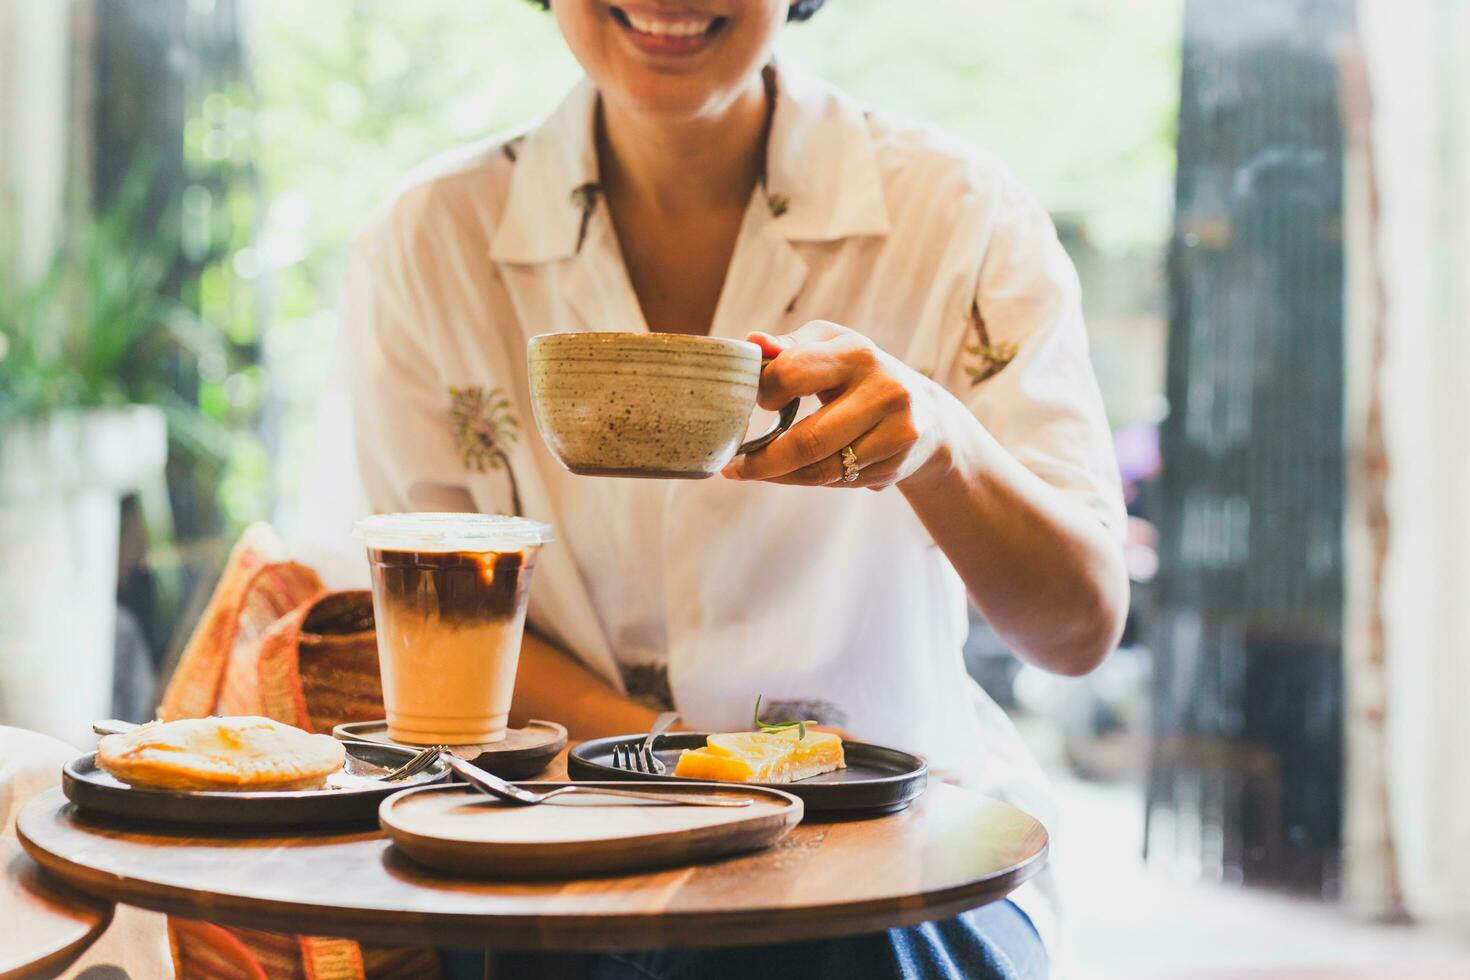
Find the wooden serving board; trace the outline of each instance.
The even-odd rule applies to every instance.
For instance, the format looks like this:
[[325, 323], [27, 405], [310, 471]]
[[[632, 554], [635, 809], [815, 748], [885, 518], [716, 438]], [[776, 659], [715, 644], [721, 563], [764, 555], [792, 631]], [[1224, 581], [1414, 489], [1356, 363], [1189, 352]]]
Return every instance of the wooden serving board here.
[[[502, 878], [572, 878], [686, 864], [761, 849], [775, 844], [802, 820], [803, 802], [789, 793], [761, 788], [700, 785], [700, 794], [753, 798], [751, 806], [736, 808], [628, 804], [613, 797], [567, 796], [546, 804], [522, 807], [497, 801], [478, 791], [460, 786], [427, 787], [400, 793], [383, 802], [379, 814], [382, 827], [404, 855], [423, 866], [452, 874]], [[649, 783], [636, 787], [656, 792], [689, 791], [689, 787]], [[539, 792], [565, 784], [538, 782], [530, 785]], [[626, 781], [608, 785], [632, 789]]]
[[1011, 806], [939, 782], [899, 813], [870, 819], [800, 824], [771, 848], [701, 864], [609, 877], [511, 881], [447, 876], [415, 864], [382, 832], [283, 831], [273, 836], [195, 833], [193, 829], [93, 819], [68, 802], [59, 788], [42, 792], [25, 804], [16, 831], [31, 857], [67, 885], [101, 898], [191, 918], [268, 931], [347, 937], [371, 943], [558, 950], [642, 949], [783, 943], [861, 934], [948, 917], [1006, 896], [1046, 865], [1048, 837], [1041, 823]]

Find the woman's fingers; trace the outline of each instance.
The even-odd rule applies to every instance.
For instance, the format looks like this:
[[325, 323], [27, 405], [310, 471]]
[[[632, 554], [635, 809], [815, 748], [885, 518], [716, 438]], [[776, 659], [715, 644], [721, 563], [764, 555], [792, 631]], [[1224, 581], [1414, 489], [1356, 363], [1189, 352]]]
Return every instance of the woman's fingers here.
[[774, 357], [783, 351], [799, 344], [825, 340], [853, 331], [829, 321], [816, 320], [808, 322], [789, 334], [775, 335], [759, 331], [749, 333], [746, 339], [762, 348], [765, 357]]
[[862, 469], [858, 480], [850, 484], [841, 484], [841, 486], [857, 489], [881, 490], [894, 485], [903, 478], [906, 461], [902, 456], [894, 456]]
[[762, 408], [777, 410], [795, 398], [815, 395], [841, 389], [854, 378], [858, 365], [853, 361], [852, 350], [857, 345], [845, 338], [833, 338], [790, 348], [765, 365], [761, 373], [757, 401]]
[[862, 468], [856, 481], [846, 482], [841, 478], [842, 470], [840, 460], [835, 459], [780, 478], [765, 481], [782, 485], [821, 486], [849, 489], [864, 489], [881, 490], [898, 482], [903, 476], [904, 462], [902, 456], [894, 456]]
[[[788, 485], [862, 487], [877, 484], [888, 485], [900, 470], [906, 450], [913, 444], [906, 421], [893, 417], [886, 417], [876, 426], [860, 436], [850, 440], [836, 443], [836, 448], [809, 465], [773, 477], [759, 477], [768, 481]], [[859, 479], [853, 482], [845, 482], [841, 450], [851, 445], [859, 467]], [[764, 452], [777, 448], [775, 443]]]
[[820, 463], [857, 439], [874, 426], [883, 417], [859, 389], [829, 403], [800, 421], [764, 449], [735, 459], [726, 468], [725, 474], [736, 479], [763, 480], [776, 479]]
[[776, 411], [794, 398], [831, 393], [842, 390], [877, 365], [878, 352], [866, 339], [850, 331], [833, 333], [812, 329], [806, 339], [799, 339], [807, 328], [782, 338], [769, 338], [784, 342], [793, 341], [762, 369], [758, 399], [759, 406]]
[[[926, 417], [923, 380], [854, 331], [825, 321], [813, 321], [783, 337], [753, 332], [749, 337], [771, 359], [762, 372], [758, 401], [761, 406], [774, 411], [796, 398], [817, 395], [824, 405], [759, 451], [732, 461], [723, 472], [729, 478], [811, 486], [838, 486], [880, 489], [906, 477], [921, 460], [916, 452], [926, 444], [920, 430]], [[858, 479], [845, 483], [841, 451], [852, 446], [860, 469]]]

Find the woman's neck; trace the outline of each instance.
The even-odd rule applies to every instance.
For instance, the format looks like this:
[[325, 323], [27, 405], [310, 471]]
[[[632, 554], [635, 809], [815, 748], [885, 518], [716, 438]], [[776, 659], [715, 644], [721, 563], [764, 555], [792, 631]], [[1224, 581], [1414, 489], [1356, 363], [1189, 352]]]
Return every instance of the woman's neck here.
[[714, 208], [743, 209], [762, 172], [770, 108], [766, 82], [760, 74], [720, 111], [696, 118], [673, 120], [643, 116], [603, 101], [599, 115], [598, 144], [604, 188], [610, 193], [660, 215], [688, 215]]

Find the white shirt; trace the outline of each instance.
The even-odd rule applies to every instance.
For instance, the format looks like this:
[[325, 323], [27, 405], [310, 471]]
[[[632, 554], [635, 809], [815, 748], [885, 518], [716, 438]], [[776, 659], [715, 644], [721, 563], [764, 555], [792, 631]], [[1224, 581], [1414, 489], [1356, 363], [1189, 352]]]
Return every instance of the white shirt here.
[[[496, 390], [519, 428], [500, 439], [527, 515], [553, 524], [558, 540], [544, 549], [531, 587], [529, 623], [623, 690], [621, 663], [665, 662], [671, 694], [686, 723], [702, 730], [747, 728], [755, 698], [804, 702], [864, 740], [904, 747], [927, 756], [935, 774], [1015, 802], [1050, 824], [1053, 815], [1045, 783], [1005, 715], [966, 674], [961, 654], [968, 627], [963, 583], [900, 494], [726, 481], [645, 481], [574, 477], [558, 465], [533, 429], [525, 362], [526, 340], [543, 331], [647, 330], [604, 202], [596, 194], [595, 89], [585, 81], [536, 129], [445, 157], [417, 174], [358, 240], [346, 289], [338, 371], [349, 395], [325, 398], [315, 498], [303, 521], [327, 547], [342, 547], [360, 507], [330, 487], [354, 464], [373, 511], [444, 509], [510, 512], [512, 487], [504, 469], [468, 469], [450, 420], [450, 388]], [[751, 195], [710, 333], [742, 339], [753, 328], [783, 334], [814, 318], [850, 326], [950, 390], [1021, 463], [1121, 534], [1123, 509], [1109, 432], [1088, 355], [1076, 276], [1046, 213], [999, 162], [935, 131], [868, 110], [782, 63], [763, 186]]]

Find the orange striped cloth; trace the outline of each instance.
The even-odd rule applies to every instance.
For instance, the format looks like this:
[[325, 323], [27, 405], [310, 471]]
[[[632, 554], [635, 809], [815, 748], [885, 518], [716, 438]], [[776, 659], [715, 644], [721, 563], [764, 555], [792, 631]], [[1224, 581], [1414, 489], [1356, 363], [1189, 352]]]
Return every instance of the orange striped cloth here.
[[[249, 526], [233, 548], [219, 582], [173, 673], [158, 712], [160, 719], [169, 720], [207, 716], [215, 712], [230, 655], [235, 647], [245, 606], [253, 600], [250, 593], [259, 587], [269, 596], [279, 591], [274, 586], [286, 554], [285, 546], [272, 528], [260, 523]], [[318, 579], [302, 591], [319, 592], [322, 587]]]
[[[382, 718], [383, 708], [370, 592], [329, 592], [312, 569], [286, 560], [286, 547], [267, 524], [250, 526], [233, 549], [209, 603], [172, 676], [158, 713], [165, 720], [213, 715], [261, 715], [311, 731], [329, 733], [336, 724]], [[284, 935], [169, 918], [169, 935], [176, 973], [182, 980], [255, 980], [262, 977], [307, 980], [432, 980], [443, 975], [438, 953], [428, 948], [367, 946], [347, 939]]]

